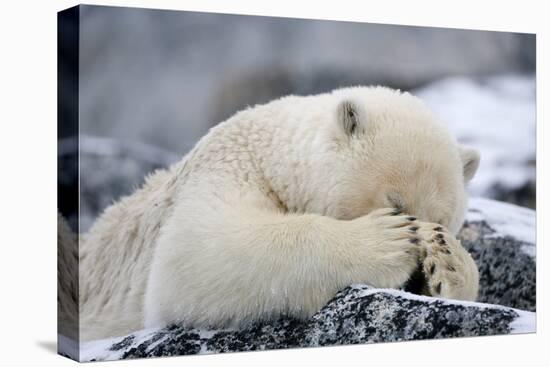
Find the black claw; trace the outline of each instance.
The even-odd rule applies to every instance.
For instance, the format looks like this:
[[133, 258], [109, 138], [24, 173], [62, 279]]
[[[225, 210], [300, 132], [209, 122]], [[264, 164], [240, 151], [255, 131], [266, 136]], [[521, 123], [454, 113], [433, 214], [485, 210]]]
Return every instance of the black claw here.
[[409, 240], [409, 241], [414, 244], [419, 244], [420, 240], [418, 237], [414, 237]]
[[414, 227], [410, 227], [409, 230], [409, 231], [414, 232], [418, 232], [416, 231], [420, 228], [416, 226], [412, 226]]
[[444, 235], [440, 233], [436, 235], [435, 238], [442, 239], [444, 238]]
[[438, 295], [441, 291], [441, 282], [439, 282], [436, 287], [435, 290], [437, 294], [438, 292]]
[[414, 221], [418, 218], [411, 216], [406, 218], [408, 219], [406, 220], [413, 221]]
[[444, 248], [443, 247], [442, 252], [446, 254], [451, 254], [451, 253], [448, 249]]
[[439, 226], [435, 228], [434, 227], [434, 231], [442, 232], [443, 230], [444, 229], [440, 226]]
[[447, 245], [446, 241], [443, 239], [439, 239], [438, 242], [438, 244], [443, 245]]
[[453, 272], [457, 270], [453, 267], [454, 266], [449, 265], [447, 266], [448, 270]]
[[435, 270], [435, 264], [432, 264], [430, 267], [429, 271], [430, 275], [434, 275], [433, 274]]
[[402, 211], [398, 209], [396, 209], [389, 214], [392, 216], [396, 216], [402, 214]]

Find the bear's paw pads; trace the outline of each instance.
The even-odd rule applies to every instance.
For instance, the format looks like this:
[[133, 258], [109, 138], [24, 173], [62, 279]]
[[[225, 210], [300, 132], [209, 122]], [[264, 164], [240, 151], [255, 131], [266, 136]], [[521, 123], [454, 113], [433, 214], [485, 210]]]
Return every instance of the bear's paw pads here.
[[435, 226], [426, 241], [426, 256], [423, 262], [422, 267], [427, 283], [427, 290], [429, 294], [436, 297], [449, 298], [463, 298], [461, 295], [466, 292], [469, 285], [467, 281], [467, 265], [463, 258], [466, 252], [458, 240], [444, 228], [441, 226]]

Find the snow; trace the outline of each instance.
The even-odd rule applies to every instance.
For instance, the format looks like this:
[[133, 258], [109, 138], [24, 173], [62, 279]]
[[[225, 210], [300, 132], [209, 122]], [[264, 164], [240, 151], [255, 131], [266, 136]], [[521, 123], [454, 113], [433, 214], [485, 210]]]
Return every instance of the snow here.
[[536, 252], [536, 211], [511, 204], [480, 198], [470, 198], [466, 220], [471, 222], [484, 221], [496, 232], [491, 236], [510, 236], [524, 243], [522, 247], [522, 251], [535, 258]]
[[[126, 336], [110, 338], [80, 343], [80, 361], [82, 362], [91, 361], [92, 359], [101, 360], [119, 360], [127, 349], [128, 348], [122, 348], [121, 350], [113, 351], [110, 350], [111, 346], [122, 341]], [[147, 340], [156, 332], [160, 330], [160, 328], [148, 329], [141, 330], [132, 334], [135, 337], [131, 344], [134, 345], [138, 345]], [[157, 341], [161, 343], [161, 340]], [[155, 343], [154, 342], [150, 347]]]
[[109, 349], [113, 344], [121, 341], [125, 337], [117, 337], [119, 338], [97, 340], [89, 342], [85, 342], [81, 344], [80, 353], [80, 362], [86, 362], [90, 361], [94, 359], [101, 360], [117, 360], [121, 358], [123, 351], [109, 351]]
[[58, 352], [70, 357], [70, 358], [74, 359], [78, 359], [79, 352], [78, 349], [79, 346], [77, 341], [61, 334], [58, 334], [58, 343], [57, 348]]
[[[82, 362], [89, 361], [93, 359], [100, 360], [120, 360], [124, 352], [130, 349], [130, 347], [126, 347], [115, 351], [109, 350], [113, 345], [122, 341], [126, 336], [121, 337], [109, 338], [81, 343], [80, 348], [80, 361]], [[135, 337], [129, 345], [136, 346], [151, 338], [156, 333], [163, 328], [149, 328], [130, 334]], [[198, 333], [201, 338], [209, 338], [221, 330], [192, 329], [193, 331]], [[168, 336], [160, 338], [148, 346], [147, 349], [150, 350], [154, 348], [159, 344], [164, 342]], [[202, 347], [201, 353], [212, 353], [208, 351]], [[233, 329], [223, 329], [229, 331]]]
[[515, 334], [532, 333], [536, 332], [536, 313], [527, 311], [515, 310], [520, 316], [514, 320], [510, 325], [511, 330], [510, 333]]
[[459, 142], [479, 149], [481, 154], [481, 163], [479, 169], [469, 187], [471, 193], [477, 196], [489, 196], [495, 185], [500, 185], [507, 189], [514, 189], [534, 180], [535, 174], [536, 111], [535, 90], [536, 84], [534, 75], [501, 75], [476, 80], [471, 78], [451, 77], [433, 83], [413, 92], [429, 106], [443, 123], [447, 125]]

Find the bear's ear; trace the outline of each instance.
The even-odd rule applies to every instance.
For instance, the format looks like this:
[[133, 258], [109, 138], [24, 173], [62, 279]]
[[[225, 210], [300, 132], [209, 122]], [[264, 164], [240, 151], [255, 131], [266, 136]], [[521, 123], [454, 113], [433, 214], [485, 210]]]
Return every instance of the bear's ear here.
[[360, 112], [358, 108], [355, 103], [349, 100], [344, 100], [339, 104], [338, 109], [338, 121], [340, 125], [346, 134], [346, 135], [351, 136], [356, 135], [361, 129], [361, 119]]
[[463, 146], [459, 147], [460, 156], [463, 166], [463, 173], [464, 179], [466, 183], [470, 181], [474, 176], [479, 166], [480, 160], [480, 154], [478, 150]]

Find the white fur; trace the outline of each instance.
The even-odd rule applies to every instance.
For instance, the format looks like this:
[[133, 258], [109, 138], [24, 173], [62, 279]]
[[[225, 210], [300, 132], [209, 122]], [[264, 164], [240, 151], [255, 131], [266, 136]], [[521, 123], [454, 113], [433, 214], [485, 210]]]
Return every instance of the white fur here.
[[[464, 183], [473, 176], [480, 156], [459, 146], [419, 100], [411, 95], [379, 87], [355, 87], [314, 96], [290, 96], [242, 111], [211, 130], [182, 161], [149, 177], [143, 187], [106, 210], [83, 240], [80, 255], [81, 338], [86, 340], [124, 334], [138, 329], [178, 322], [191, 326], [233, 326], [286, 313], [299, 317], [306, 317], [317, 311], [341, 288], [352, 283], [367, 283], [377, 287], [400, 287], [407, 281], [419, 262], [455, 265], [453, 275], [438, 271], [429, 281], [433, 295], [474, 299], [477, 292], [477, 268], [460, 244], [445, 232], [454, 252], [443, 260], [434, 258], [433, 222], [441, 222], [455, 234], [462, 223], [466, 202]], [[423, 221], [414, 222], [422, 229], [413, 233], [408, 215], [391, 215], [396, 204]], [[343, 102], [352, 107], [354, 114], [347, 117]], [[444, 283], [439, 294], [432, 290], [438, 283]], [[421, 235], [419, 244], [410, 241]]]

